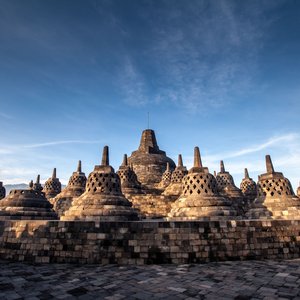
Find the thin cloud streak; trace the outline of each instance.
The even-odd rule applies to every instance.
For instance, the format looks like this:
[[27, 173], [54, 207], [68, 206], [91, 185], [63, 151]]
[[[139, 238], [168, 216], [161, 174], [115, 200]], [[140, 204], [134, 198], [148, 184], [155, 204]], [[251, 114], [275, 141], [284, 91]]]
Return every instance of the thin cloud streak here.
[[61, 141], [56, 141], [41, 143], [33, 144], [13, 145], [9, 145], [2, 148], [0, 148], [0, 154], [12, 154], [16, 152], [18, 152], [22, 149], [30, 149], [48, 147], [56, 146], [60, 145], [75, 144], [97, 144], [102, 142], [98, 140], [93, 141], [75, 140], [63, 140]]
[[240, 150], [231, 154], [228, 154], [222, 157], [226, 158], [230, 158], [237, 157], [256, 152], [266, 149], [271, 146], [275, 145], [279, 143], [286, 142], [291, 142], [296, 141], [299, 137], [299, 135], [293, 133], [287, 135], [276, 137], [270, 139], [266, 142], [262, 144], [247, 148]]

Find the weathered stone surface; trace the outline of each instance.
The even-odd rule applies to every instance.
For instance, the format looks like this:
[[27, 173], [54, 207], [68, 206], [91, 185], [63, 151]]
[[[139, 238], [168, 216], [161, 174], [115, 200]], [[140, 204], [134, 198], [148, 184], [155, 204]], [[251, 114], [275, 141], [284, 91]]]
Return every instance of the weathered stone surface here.
[[167, 166], [165, 171], [162, 176], [160, 183], [158, 184], [158, 188], [161, 189], [165, 189], [171, 182], [172, 173], [170, 169], [169, 163], [167, 161]]
[[143, 131], [140, 143], [138, 150], [134, 151], [128, 159], [130, 164], [137, 175], [138, 179], [141, 183], [150, 187], [153, 187], [160, 182], [163, 174], [166, 169], [167, 163], [169, 163], [170, 169], [172, 172], [175, 168], [175, 164], [173, 160], [166, 156], [165, 152], [159, 149], [156, 139], [155, 134], [153, 130], [148, 129]]
[[257, 299], [274, 300], [299, 299], [300, 295], [299, 285], [300, 279], [300, 273], [299, 258], [290, 260], [263, 260], [216, 262], [201, 264], [169, 264], [152, 266], [146, 265], [113, 265], [39, 264], [31, 264], [20, 262], [14, 262], [0, 261], [1, 272], [0, 277], [1, 283], [0, 300], [24, 299], [28, 300], [41, 299], [102, 299], [111, 300], [164, 299], [173, 300], [184, 299], [188, 300], [203, 299], [223, 300], [234, 299], [238, 300]]
[[73, 200], [74, 199], [80, 196], [84, 193], [87, 179], [84, 172], [82, 172], [81, 161], [79, 161], [78, 164], [77, 171], [73, 173], [69, 180], [67, 187], [60, 193], [55, 197], [51, 199], [50, 200], [50, 201], [53, 205], [54, 209], [60, 217], [61, 216], [70, 208]]
[[257, 187], [256, 183], [253, 179], [249, 177], [249, 174], [247, 168], [245, 168], [245, 174], [243, 179], [240, 185], [240, 188], [244, 196], [247, 200], [248, 205], [249, 205], [254, 201], [257, 196]]
[[33, 189], [36, 191], [41, 192], [43, 191], [43, 188], [41, 184], [40, 183], [40, 175], [38, 175], [36, 181], [33, 185]]
[[70, 208], [61, 219], [66, 220], [78, 220], [111, 221], [121, 221], [134, 220], [138, 219], [136, 211], [132, 208], [132, 204], [124, 196], [121, 191], [121, 185], [119, 176], [115, 173], [113, 168], [109, 164], [109, 157], [108, 148], [106, 145], [103, 150], [102, 163], [100, 166], [95, 166], [94, 171], [90, 173], [87, 182], [85, 192], [79, 198], [74, 199]]
[[137, 178], [137, 176], [133, 170], [128, 164], [128, 159], [126, 154], [125, 154], [123, 159], [123, 163], [122, 164], [117, 172], [117, 173], [120, 178], [121, 184], [121, 188], [122, 192], [126, 197], [130, 195], [141, 194], [142, 192], [141, 185]]
[[181, 194], [183, 190], [183, 184], [182, 182], [184, 177], [188, 172], [185, 166], [183, 166], [182, 158], [181, 154], [179, 154], [178, 159], [178, 164], [174, 171], [173, 172], [171, 178], [171, 183], [168, 185], [163, 193], [163, 195], [170, 196], [175, 196], [179, 197]]
[[129, 199], [132, 203], [134, 208], [138, 209], [141, 218], [154, 219], [161, 218], [165, 218], [171, 210], [171, 206], [177, 198], [177, 196], [168, 196], [160, 194], [146, 193], [141, 195], [133, 195], [129, 196]]
[[250, 209], [247, 214], [248, 217], [253, 219], [260, 218], [267, 218], [282, 219], [286, 218], [291, 219], [300, 217], [300, 200], [294, 193], [291, 185], [288, 179], [284, 177], [282, 173], [278, 172], [275, 172], [272, 163], [271, 158], [268, 154], [266, 157], [266, 165], [267, 173], [260, 175], [257, 185], [258, 193], [257, 197], [252, 204]]
[[[226, 221], [196, 221], [174, 222], [159, 221], [109, 222], [98, 222], [76, 221], [71, 222], [57, 221], [0, 221], [0, 259], [7, 259], [21, 261], [27, 261], [39, 263], [74, 263], [79, 264], [86, 263], [109, 264], [153, 264], [172, 263], [176, 264], [197, 263], [213, 261], [256, 259], [291, 259], [300, 257], [300, 220], [248, 220]], [[240, 273], [243, 278], [245, 273]]]
[[239, 215], [243, 215], [245, 211], [244, 210], [246, 207], [246, 202], [244, 201], [244, 197], [240, 189], [235, 186], [234, 180], [231, 174], [225, 170], [225, 168], [223, 160], [221, 160], [220, 163], [220, 172], [216, 174], [218, 175], [216, 177], [218, 192], [223, 196], [229, 198]]
[[6, 190], [4, 186], [3, 187], [3, 182], [0, 182], [0, 200], [4, 198], [6, 195]]
[[226, 198], [219, 195], [216, 180], [213, 175], [209, 173], [208, 168], [202, 166], [199, 148], [195, 146], [194, 155], [194, 165], [183, 179], [183, 192], [179, 199], [175, 201], [168, 216], [170, 219], [189, 220], [195, 219], [196, 220], [201, 218], [210, 217], [226, 216], [228, 217], [237, 215], [235, 209], [231, 206], [231, 202]]
[[30, 189], [26, 190], [12, 190], [7, 197], [0, 201], [0, 220], [6, 219], [43, 220], [50, 220], [57, 219], [57, 215], [52, 208], [52, 204], [47, 200], [44, 193], [33, 189], [33, 184], [34, 183], [30, 184]]
[[56, 168], [54, 168], [53, 171], [52, 177], [50, 178], [46, 181], [44, 186], [43, 191], [44, 192], [46, 197], [48, 200], [54, 197], [61, 192], [61, 184], [59, 180], [60, 179], [56, 177]]

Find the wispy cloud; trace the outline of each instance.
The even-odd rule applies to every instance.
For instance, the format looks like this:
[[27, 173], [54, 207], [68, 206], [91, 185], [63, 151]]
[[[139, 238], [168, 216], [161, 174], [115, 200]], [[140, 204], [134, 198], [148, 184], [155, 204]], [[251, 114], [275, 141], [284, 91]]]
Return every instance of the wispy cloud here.
[[[138, 53], [125, 48], [125, 56], [130, 57], [124, 65], [120, 77], [125, 78], [121, 81], [126, 103], [134, 105], [141, 105], [165, 102], [195, 113], [213, 108], [218, 108], [236, 101], [239, 95], [251, 92], [252, 81], [256, 76], [258, 69], [257, 59], [271, 20], [266, 21], [263, 14], [275, 5], [245, 2], [239, 3], [224, 0], [216, 1], [190, 1], [186, 3], [165, 0], [159, 8], [155, 9], [157, 2], [150, 0], [149, 10], [145, 10], [140, 14], [145, 22], [141, 24], [148, 36], [147, 47]], [[129, 28], [128, 36], [137, 34]], [[125, 22], [122, 27], [129, 26]], [[147, 65], [152, 69], [150, 73]]]
[[102, 142], [98, 140], [92, 140], [88, 141], [82, 140], [62, 140], [60, 141], [54, 141], [41, 143], [31, 144], [8, 145], [0, 147], [0, 154], [13, 154], [13, 153], [21, 151], [25, 149], [41, 148], [45, 147], [49, 147], [67, 144], [97, 144]]
[[249, 148], [242, 149], [232, 153], [226, 154], [225, 154], [224, 158], [229, 158], [241, 156], [259, 151], [270, 148], [272, 146], [283, 143], [288, 143], [293, 142], [299, 139], [299, 135], [294, 133], [293, 133], [285, 135], [271, 138], [266, 142], [259, 145], [250, 146]]
[[131, 59], [127, 56], [124, 61], [122, 68], [120, 71], [119, 81], [118, 84], [121, 89], [124, 98], [123, 100], [128, 104], [135, 106], [142, 106], [148, 102], [145, 90], [145, 82], [142, 76], [134, 65]]

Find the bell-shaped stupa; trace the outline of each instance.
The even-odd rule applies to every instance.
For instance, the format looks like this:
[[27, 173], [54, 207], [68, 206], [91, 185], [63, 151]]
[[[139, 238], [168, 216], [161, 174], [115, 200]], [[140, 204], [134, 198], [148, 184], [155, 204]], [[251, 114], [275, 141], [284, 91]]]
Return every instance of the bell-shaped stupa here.
[[72, 176], [69, 179], [69, 181], [67, 187], [61, 191], [58, 195], [51, 199], [50, 202], [54, 205], [54, 209], [57, 213], [61, 217], [70, 207], [73, 200], [74, 199], [80, 196], [84, 193], [87, 179], [84, 172], [82, 172], [81, 160], [80, 162], [79, 160], [77, 168], [77, 171], [73, 172]]
[[140, 194], [142, 193], [141, 189], [141, 185], [137, 178], [137, 176], [133, 170], [128, 164], [128, 161], [127, 154], [124, 154], [123, 162], [122, 163], [117, 172], [120, 178], [121, 183], [121, 187], [122, 193], [126, 196], [131, 195]]
[[260, 175], [258, 180], [257, 187], [257, 197], [252, 204], [249, 211], [248, 210], [247, 216], [252, 219], [263, 218], [283, 219], [287, 218], [291, 219], [300, 217], [300, 200], [294, 193], [291, 185], [289, 180], [283, 176], [282, 172], [275, 172], [271, 159], [270, 155], [266, 155], [266, 165], [267, 173]]
[[244, 173], [244, 177], [240, 185], [240, 188], [244, 196], [247, 200], [248, 204], [252, 203], [255, 199], [257, 196], [257, 187], [256, 183], [253, 179], [249, 177], [249, 174], [247, 168], [245, 168]]
[[183, 163], [181, 154], [179, 154], [178, 157], [178, 164], [174, 171], [172, 172], [171, 181], [171, 182], [167, 187], [163, 193], [163, 195], [174, 196], [180, 196], [180, 195], [182, 192], [183, 185], [182, 182], [184, 177], [188, 172], [185, 166], [183, 166]]
[[297, 196], [300, 197], [300, 182], [299, 185], [297, 189]]
[[4, 186], [3, 187], [3, 182], [0, 182], [0, 200], [4, 198], [5, 198], [6, 194], [6, 190]]
[[167, 163], [169, 163], [170, 170], [173, 171], [175, 168], [175, 164], [173, 160], [166, 156], [165, 152], [159, 149], [156, 139], [154, 130], [148, 129], [143, 131], [140, 143], [138, 150], [134, 151], [128, 159], [134, 170], [137, 175], [138, 179], [142, 184], [152, 188], [161, 181], [161, 178], [166, 169]]
[[94, 171], [89, 174], [85, 192], [79, 197], [73, 200], [72, 204], [69, 210], [64, 213], [66, 214], [60, 218], [63, 220], [77, 220], [100, 221], [118, 221], [137, 220], [138, 218], [136, 211], [132, 207], [132, 203], [125, 198], [121, 191], [121, 185], [119, 176], [115, 173], [113, 168], [109, 164], [109, 157], [108, 146], [105, 146], [103, 150], [102, 162], [100, 166], [95, 166]]
[[13, 220], [54, 220], [58, 218], [56, 213], [52, 208], [52, 204], [48, 201], [43, 192], [35, 190], [34, 187], [33, 180], [29, 184], [29, 189], [19, 190], [11, 190], [7, 197], [0, 201], [0, 220], [12, 219]]
[[171, 182], [172, 173], [170, 169], [169, 163], [167, 161], [167, 166], [165, 171], [162, 176], [160, 183], [158, 184], [158, 188], [161, 189], [165, 189]]
[[42, 192], [43, 188], [41, 184], [40, 183], [40, 175], [37, 175], [37, 177], [36, 182], [33, 184], [33, 188], [35, 191]]
[[217, 183], [215, 177], [209, 173], [208, 168], [202, 166], [199, 148], [195, 146], [194, 153], [194, 165], [183, 179], [183, 192], [179, 199], [175, 201], [169, 214], [169, 219], [188, 220], [195, 220], [208, 217], [229, 216], [235, 216], [237, 211], [231, 206], [231, 202], [226, 198], [219, 195], [217, 187]]
[[228, 197], [232, 199], [233, 200], [242, 199], [243, 195], [241, 191], [238, 187], [235, 186], [234, 180], [231, 174], [227, 171], [225, 171], [225, 167], [222, 159], [220, 162], [220, 171], [217, 175], [216, 178], [218, 190], [220, 194]]
[[58, 194], [61, 192], [61, 184], [59, 180], [60, 179], [56, 177], [56, 168], [54, 168], [53, 171], [52, 177], [48, 179], [45, 183], [43, 190], [47, 199], [49, 199], [53, 198]]

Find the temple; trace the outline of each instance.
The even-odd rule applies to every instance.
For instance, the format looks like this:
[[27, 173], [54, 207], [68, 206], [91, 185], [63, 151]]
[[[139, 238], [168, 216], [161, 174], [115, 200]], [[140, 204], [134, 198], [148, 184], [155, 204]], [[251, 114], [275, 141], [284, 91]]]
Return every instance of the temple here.
[[266, 156], [266, 173], [260, 175], [257, 182], [249, 176], [248, 168], [244, 168], [244, 176], [238, 188], [231, 173], [225, 169], [224, 161], [220, 160], [220, 171], [213, 174], [203, 165], [199, 148], [194, 147], [194, 161], [189, 170], [184, 166], [182, 155], [178, 155], [177, 165], [159, 148], [154, 130], [143, 130], [139, 148], [128, 157], [124, 154], [123, 160], [117, 171], [110, 165], [108, 146], [104, 146], [101, 161], [87, 177], [82, 170], [82, 161], [78, 161], [77, 169], [71, 174], [67, 186], [62, 190], [54, 168], [52, 176], [42, 185], [39, 174], [34, 183], [32, 179], [27, 189], [13, 190], [7, 194], [4, 185], [0, 181], [0, 259], [21, 260], [36, 262], [49, 262], [141, 264], [164, 263], [194, 263], [223, 260], [300, 258], [300, 186], [296, 196], [289, 180], [280, 172], [275, 171], [270, 155]]

